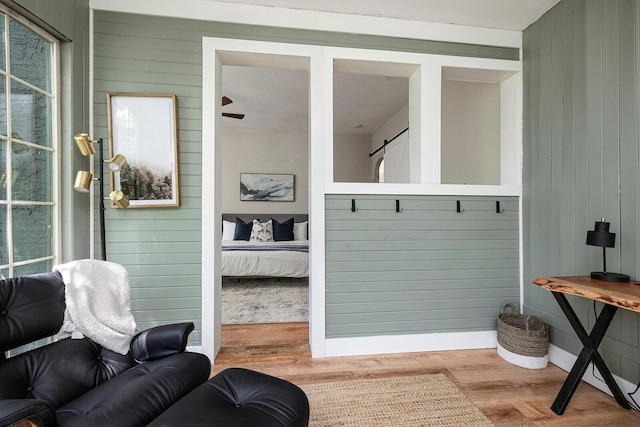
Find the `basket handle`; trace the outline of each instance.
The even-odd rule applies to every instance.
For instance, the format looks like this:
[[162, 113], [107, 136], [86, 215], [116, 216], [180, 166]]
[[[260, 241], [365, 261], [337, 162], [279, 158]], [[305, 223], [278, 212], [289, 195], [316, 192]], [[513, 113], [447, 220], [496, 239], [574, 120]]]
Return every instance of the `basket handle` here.
[[516, 307], [516, 304], [510, 301], [508, 301], [503, 304], [500, 311], [500, 314], [503, 314], [505, 310], [505, 308], [510, 307], [511, 307], [513, 313], [515, 314], [519, 314], [519, 309], [517, 305]]

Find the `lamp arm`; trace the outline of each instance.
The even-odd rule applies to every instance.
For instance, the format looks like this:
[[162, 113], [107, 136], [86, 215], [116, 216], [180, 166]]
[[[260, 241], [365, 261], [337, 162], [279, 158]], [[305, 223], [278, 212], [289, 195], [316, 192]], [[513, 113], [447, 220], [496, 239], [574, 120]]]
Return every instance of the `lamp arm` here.
[[606, 259], [606, 249], [607, 248], [603, 247], [603, 272], [605, 273], [607, 272]]

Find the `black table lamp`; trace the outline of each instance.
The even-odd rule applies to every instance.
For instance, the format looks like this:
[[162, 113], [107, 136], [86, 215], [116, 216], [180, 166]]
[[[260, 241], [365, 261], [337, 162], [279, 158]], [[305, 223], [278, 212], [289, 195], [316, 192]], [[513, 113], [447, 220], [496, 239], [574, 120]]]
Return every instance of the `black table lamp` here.
[[607, 272], [606, 263], [606, 247], [614, 248], [615, 244], [615, 233], [609, 232], [610, 223], [605, 221], [604, 217], [600, 221], [595, 223], [594, 231], [588, 231], [586, 242], [587, 245], [602, 247], [603, 249], [603, 272], [591, 272], [591, 278], [611, 282], [627, 282], [631, 279], [628, 275], [617, 273]]

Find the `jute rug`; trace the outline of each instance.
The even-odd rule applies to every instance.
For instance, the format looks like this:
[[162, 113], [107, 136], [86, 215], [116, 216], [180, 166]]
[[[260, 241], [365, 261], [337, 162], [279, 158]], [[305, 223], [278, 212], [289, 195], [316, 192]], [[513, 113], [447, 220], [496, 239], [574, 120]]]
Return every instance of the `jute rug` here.
[[311, 413], [310, 427], [328, 427], [337, 426], [360, 427], [394, 426], [403, 427], [432, 426], [489, 427], [494, 425], [444, 374], [426, 375], [360, 380], [306, 385], [301, 387], [309, 397]]

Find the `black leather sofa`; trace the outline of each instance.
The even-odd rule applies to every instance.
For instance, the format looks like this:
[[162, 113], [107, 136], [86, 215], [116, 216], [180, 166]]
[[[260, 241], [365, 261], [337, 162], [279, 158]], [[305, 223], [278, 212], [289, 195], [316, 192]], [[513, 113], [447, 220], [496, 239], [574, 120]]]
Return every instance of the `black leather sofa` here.
[[62, 325], [65, 306], [65, 286], [58, 271], [41, 274], [0, 280], [0, 426], [8, 426], [23, 420], [31, 420], [40, 426], [125, 427], [140, 427], [148, 424], [182, 397], [207, 380], [210, 374], [210, 361], [205, 355], [185, 352], [188, 335], [195, 328], [192, 322], [153, 328], [136, 335], [131, 343], [131, 351], [125, 356], [108, 350], [88, 339], [65, 339], [7, 358], [5, 352], [56, 334]]
[[193, 427], [214, 425], [228, 427], [307, 427], [309, 420], [309, 404], [305, 393], [294, 384], [259, 372], [237, 368], [227, 369], [207, 381], [211, 370], [210, 361], [204, 354], [185, 352], [188, 335], [194, 328], [193, 322], [161, 326], [141, 332], [132, 339], [129, 353], [123, 355], [106, 349], [89, 339], [63, 339], [7, 358], [5, 352], [55, 334], [61, 329], [65, 307], [65, 285], [59, 272], [41, 274], [0, 280], [0, 427], [8, 426], [28, 420], [39, 426], [84, 427]]

